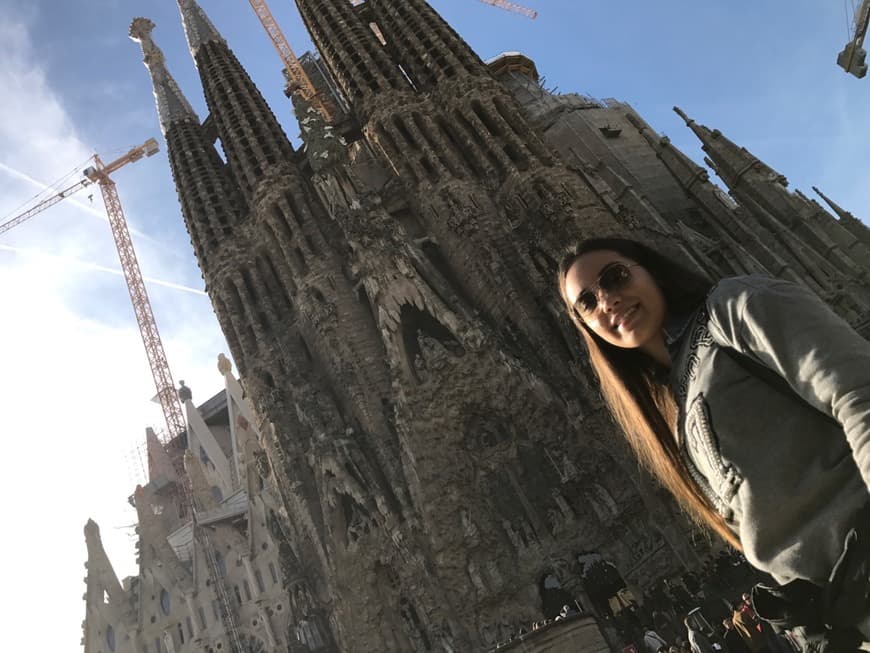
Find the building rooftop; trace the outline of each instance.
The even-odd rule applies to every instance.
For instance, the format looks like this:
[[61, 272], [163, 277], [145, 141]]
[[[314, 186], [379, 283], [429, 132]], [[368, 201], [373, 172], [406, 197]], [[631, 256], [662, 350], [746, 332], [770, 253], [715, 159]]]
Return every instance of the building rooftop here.
[[497, 77], [509, 72], [519, 72], [527, 76], [536, 82], [540, 79], [538, 71], [534, 61], [522, 53], [517, 51], [509, 51], [500, 54], [485, 61], [492, 73]]

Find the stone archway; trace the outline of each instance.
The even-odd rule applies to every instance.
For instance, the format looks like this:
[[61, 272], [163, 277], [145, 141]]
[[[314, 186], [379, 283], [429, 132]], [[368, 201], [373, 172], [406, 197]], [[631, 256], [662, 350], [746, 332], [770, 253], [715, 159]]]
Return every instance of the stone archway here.
[[591, 609], [601, 617], [612, 617], [621, 612], [631, 599], [627, 584], [620, 573], [616, 566], [597, 552], [588, 552], [577, 556], [577, 567], [583, 588], [591, 603]]
[[642, 630], [640, 610], [637, 600], [618, 568], [610, 561], [598, 552], [588, 552], [576, 556], [577, 572], [591, 609], [600, 619], [605, 630], [622, 641], [628, 642], [636, 640]]

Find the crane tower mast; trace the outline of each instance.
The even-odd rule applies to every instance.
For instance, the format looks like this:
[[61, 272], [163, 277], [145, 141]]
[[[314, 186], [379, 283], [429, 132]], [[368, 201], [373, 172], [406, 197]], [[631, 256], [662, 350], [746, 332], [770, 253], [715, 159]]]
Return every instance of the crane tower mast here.
[[290, 93], [297, 90], [301, 93], [302, 97], [311, 103], [321, 114], [327, 122], [334, 122], [334, 113], [332, 108], [313, 84], [277, 23], [265, 0], [249, 0], [250, 4], [264, 28], [284, 64], [288, 78], [288, 89]]
[[[94, 155], [95, 166], [87, 169], [84, 174], [93, 182], [99, 184], [128, 290], [156, 388], [158, 397], [166, 422], [170, 439], [179, 436], [186, 428], [182, 406], [175, 387], [136, 255], [116, 186], [109, 176], [99, 157]], [[150, 139], [153, 146], [156, 152], [156, 141]]]

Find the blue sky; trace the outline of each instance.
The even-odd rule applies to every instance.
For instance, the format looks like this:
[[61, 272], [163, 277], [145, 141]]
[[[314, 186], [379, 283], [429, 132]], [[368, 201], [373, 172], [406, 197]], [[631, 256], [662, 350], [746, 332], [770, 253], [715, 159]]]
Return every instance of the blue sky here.
[[[159, 425], [160, 414], [148, 400], [154, 391], [121, 277], [101, 269], [119, 267], [98, 196], [91, 205], [85, 191], [0, 238], [0, 332], [4, 362], [0, 391], [7, 412], [3, 433], [8, 450], [0, 460], [0, 490], [7, 496], [26, 496], [28, 500], [7, 502], [7, 521], [20, 536], [3, 538], [3, 558], [16, 561], [6, 582], [19, 587], [10, 621], [21, 624], [4, 639], [10, 651], [35, 647], [19, 633], [39, 633], [38, 650], [71, 650], [81, 635], [84, 547], [82, 529], [88, 516], [100, 522], [106, 546], [121, 576], [134, 573], [130, 512], [125, 501], [142, 471], [131, 451], [149, 425]], [[549, 88], [627, 101], [653, 126], [699, 162], [702, 156], [695, 138], [670, 109], [676, 103], [698, 121], [716, 127], [787, 176], [794, 186], [808, 192], [816, 184], [859, 217], [870, 217], [870, 159], [866, 135], [870, 130], [870, 78], [860, 81], [843, 73], [834, 62], [847, 37], [844, 4], [827, 0], [659, 0], [525, 0], [541, 13], [535, 22], [470, 0], [431, 0], [483, 58], [518, 49], [533, 57]], [[29, 178], [51, 183], [70, 172], [96, 150], [107, 160], [159, 133], [150, 85], [137, 45], [126, 37], [131, 18], [142, 15], [158, 23], [154, 36], [178, 82], [204, 118], [205, 113], [196, 73], [185, 45], [175, 2], [148, 0], [0, 0], [0, 88], [0, 215], [6, 215], [40, 190]], [[164, 151], [115, 173], [145, 276], [187, 287], [184, 291], [149, 282], [149, 290], [176, 381], [184, 378], [201, 401], [220, 389], [215, 356], [226, 348], [206, 298], [181, 217]], [[245, 0], [201, 0], [293, 138], [299, 132], [283, 94], [279, 61]], [[272, 10], [299, 53], [311, 46], [291, 0], [271, 0]], [[48, 632], [33, 620], [34, 604], [44, 600], [50, 583], [54, 626]], [[29, 576], [38, 568], [39, 584]]]

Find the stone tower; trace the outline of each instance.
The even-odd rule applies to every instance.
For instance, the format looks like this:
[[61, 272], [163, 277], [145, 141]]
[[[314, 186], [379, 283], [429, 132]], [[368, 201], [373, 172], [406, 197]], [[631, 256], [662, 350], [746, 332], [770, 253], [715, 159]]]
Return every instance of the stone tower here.
[[[539, 85], [533, 63], [521, 55], [505, 55], [485, 64], [424, 0], [370, 0], [356, 7], [345, 0], [297, 0], [298, 8], [357, 129], [328, 125], [299, 96], [293, 100], [306, 148], [295, 152], [269, 107], [219, 32], [194, 0], [179, 0], [180, 13], [211, 115], [199, 121], [168, 72], [148, 28], [137, 32], [151, 77], [184, 217], [213, 304], [249, 394], [264, 419], [265, 447], [281, 497], [282, 569], [286, 584], [304, 589], [326, 635], [317, 650], [483, 652], [552, 609], [553, 584], [584, 602], [577, 555], [597, 551], [616, 565], [630, 585], [641, 589], [656, 577], [699, 564], [683, 519], [637, 469], [603, 412], [555, 298], [552, 274], [562, 246], [581, 237], [620, 233], [653, 242], [714, 274], [768, 270], [809, 284], [859, 323], [867, 317], [866, 241], [802, 196], [791, 194], [765, 167], [718, 134], [692, 124], [724, 180], [734, 184], [735, 201], [710, 183], [701, 169], [659, 136], [627, 105], [548, 93]], [[226, 156], [225, 165], [213, 146], [218, 138]]]

